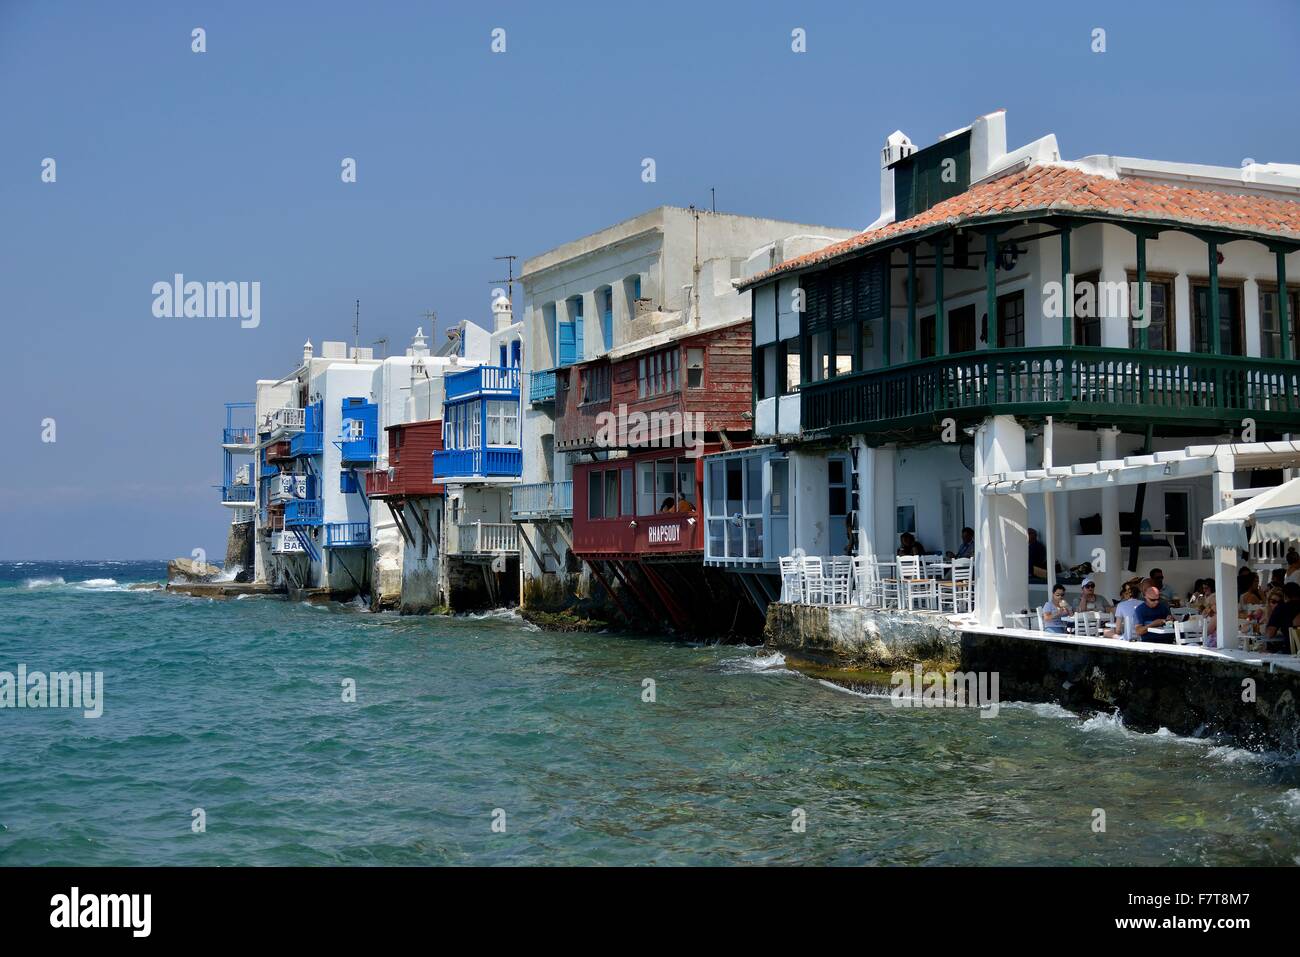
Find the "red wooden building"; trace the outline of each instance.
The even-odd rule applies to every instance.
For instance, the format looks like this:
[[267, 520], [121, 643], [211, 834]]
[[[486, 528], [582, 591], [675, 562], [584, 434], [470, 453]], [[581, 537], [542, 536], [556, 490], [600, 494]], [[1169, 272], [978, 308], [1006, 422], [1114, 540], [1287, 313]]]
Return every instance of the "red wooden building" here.
[[623, 413], [634, 425], [638, 415], [649, 422], [675, 424], [678, 434], [685, 414], [699, 417], [695, 427], [712, 436], [727, 434], [748, 438], [751, 428], [752, 324], [747, 319], [697, 332], [683, 326], [612, 350], [606, 357], [556, 370], [555, 431], [556, 448], [563, 451], [636, 447], [635, 437], [601, 435], [602, 412]]
[[433, 538], [432, 529], [425, 527], [425, 520], [419, 509], [411, 509], [412, 520], [405, 514], [405, 503], [410, 499], [444, 495], [445, 485], [433, 481], [433, 451], [443, 449], [441, 420], [427, 420], [387, 426], [389, 468], [385, 470], [371, 470], [365, 473], [365, 492], [368, 498], [384, 500], [393, 512], [399, 531], [409, 546], [421, 548], [419, 533], [423, 533], [424, 549]]

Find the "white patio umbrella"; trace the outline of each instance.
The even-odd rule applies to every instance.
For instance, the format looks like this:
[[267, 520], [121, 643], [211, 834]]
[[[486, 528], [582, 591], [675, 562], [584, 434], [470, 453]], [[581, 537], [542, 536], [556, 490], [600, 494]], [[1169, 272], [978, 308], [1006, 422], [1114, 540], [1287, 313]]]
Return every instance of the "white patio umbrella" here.
[[[1241, 551], [1247, 550], [1251, 541], [1264, 542], [1300, 540], [1300, 479], [1296, 479], [1238, 503], [1205, 520], [1202, 525], [1202, 545], [1206, 547], [1231, 548]], [[1247, 525], [1254, 522], [1253, 534], [1247, 534]]]

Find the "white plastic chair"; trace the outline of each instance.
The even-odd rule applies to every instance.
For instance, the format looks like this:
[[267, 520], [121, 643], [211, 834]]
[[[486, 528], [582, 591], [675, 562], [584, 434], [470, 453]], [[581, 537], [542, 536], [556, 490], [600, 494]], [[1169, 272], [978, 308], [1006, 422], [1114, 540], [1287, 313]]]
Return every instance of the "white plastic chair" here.
[[779, 564], [781, 579], [781, 602], [786, 603], [800, 603], [803, 599], [803, 573], [798, 559], [791, 556], [779, 557]]
[[1033, 618], [1036, 631], [1042, 632], [1045, 631], [1041, 607], [1033, 611]]
[[803, 602], [807, 604], [822, 604], [825, 600], [826, 589], [825, 585], [823, 563], [821, 557], [806, 557], [802, 560]]

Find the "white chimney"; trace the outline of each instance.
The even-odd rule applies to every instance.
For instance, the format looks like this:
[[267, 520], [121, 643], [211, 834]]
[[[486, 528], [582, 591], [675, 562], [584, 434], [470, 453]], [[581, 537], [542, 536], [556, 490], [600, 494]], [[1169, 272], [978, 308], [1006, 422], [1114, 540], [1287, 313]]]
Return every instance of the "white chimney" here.
[[499, 333], [513, 324], [513, 317], [511, 301], [504, 293], [497, 290], [500, 294], [492, 301], [492, 308], [494, 319], [494, 331]]
[[980, 117], [972, 124], [970, 146], [970, 183], [976, 183], [983, 179], [997, 167], [1007, 152], [1006, 127], [1005, 110], [998, 110]]
[[875, 229], [894, 222], [896, 212], [894, 190], [894, 173], [890, 166], [899, 160], [916, 152], [916, 148], [905, 134], [897, 129], [887, 137], [885, 145], [881, 150], [880, 217], [867, 229]]
[[313, 346], [309, 338], [304, 344], [303, 349], [303, 364], [306, 364], [313, 358], [314, 352]]
[[427, 340], [422, 331], [422, 326], [417, 328], [417, 332], [413, 338], [408, 355], [419, 358], [428, 357], [430, 353]]

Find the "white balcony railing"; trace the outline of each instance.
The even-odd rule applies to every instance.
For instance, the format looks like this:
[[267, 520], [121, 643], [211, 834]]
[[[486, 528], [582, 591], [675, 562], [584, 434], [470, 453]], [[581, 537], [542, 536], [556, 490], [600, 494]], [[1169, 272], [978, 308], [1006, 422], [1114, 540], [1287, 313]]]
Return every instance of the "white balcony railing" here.
[[476, 522], [456, 526], [456, 554], [468, 555], [473, 554], [500, 554], [517, 553], [519, 548], [517, 526], [512, 523], [490, 523]]
[[271, 433], [272, 438], [282, 435], [297, 433], [303, 431], [304, 425], [304, 409], [284, 407], [272, 410], [263, 416], [260, 431], [264, 433]]

